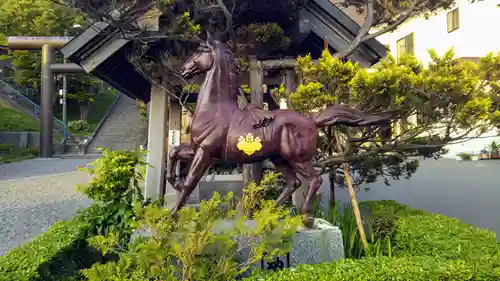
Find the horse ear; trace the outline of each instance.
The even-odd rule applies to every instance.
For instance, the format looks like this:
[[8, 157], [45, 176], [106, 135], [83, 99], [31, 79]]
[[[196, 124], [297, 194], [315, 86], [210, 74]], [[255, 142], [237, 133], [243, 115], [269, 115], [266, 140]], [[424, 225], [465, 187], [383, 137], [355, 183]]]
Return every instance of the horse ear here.
[[214, 40], [214, 39], [210, 32], [207, 30], [207, 43], [211, 46], [213, 46]]

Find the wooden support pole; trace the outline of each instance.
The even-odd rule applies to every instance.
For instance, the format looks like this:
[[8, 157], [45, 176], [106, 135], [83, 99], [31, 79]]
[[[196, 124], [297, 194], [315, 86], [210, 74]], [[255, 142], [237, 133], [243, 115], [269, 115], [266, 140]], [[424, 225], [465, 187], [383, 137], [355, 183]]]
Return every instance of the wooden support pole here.
[[[181, 140], [182, 126], [182, 107], [178, 100], [173, 98], [169, 98], [169, 106], [168, 129], [168, 153], [173, 148], [180, 145]], [[177, 191], [172, 187], [170, 183], [166, 182], [165, 199], [167, 206], [173, 206], [177, 200], [179, 195]], [[177, 169], [176, 174], [180, 173]], [[166, 160], [169, 161], [169, 159]]]
[[[359, 235], [362, 242], [363, 247], [366, 252], [369, 248], [360, 212], [355, 190], [352, 181], [350, 174], [349, 167], [349, 163], [343, 163], [342, 166], [345, 179], [353, 211], [353, 214], [355, 218]], [[339, 132], [334, 132], [334, 135], [337, 146], [338, 151], [340, 152], [343, 150], [343, 146], [341, 142], [343, 141], [338, 133]]]
[[346, 162], [343, 165], [343, 170], [347, 186], [348, 186], [348, 191], [353, 211], [355, 217], [358, 230], [363, 247], [365, 251], [369, 251], [369, 248], [362, 220], [358, 203], [353, 185], [349, 172], [349, 166]]
[[151, 98], [149, 103], [148, 142], [148, 148], [147, 161], [149, 165], [146, 170], [146, 177], [144, 195], [145, 199], [151, 199], [154, 201], [161, 199], [164, 193], [165, 179], [165, 140], [167, 136], [167, 132], [166, 125], [168, 113], [168, 100], [166, 91], [160, 86], [154, 83], [153, 82], [151, 92]]
[[[264, 75], [263, 70], [262, 63], [255, 58], [257, 57], [251, 57], [249, 63], [250, 69], [249, 76], [251, 92], [251, 104], [262, 108], [263, 104], [263, 87]], [[262, 162], [257, 164], [252, 164], [244, 165], [243, 174], [243, 178], [245, 186], [252, 181], [258, 183], [262, 177]]]

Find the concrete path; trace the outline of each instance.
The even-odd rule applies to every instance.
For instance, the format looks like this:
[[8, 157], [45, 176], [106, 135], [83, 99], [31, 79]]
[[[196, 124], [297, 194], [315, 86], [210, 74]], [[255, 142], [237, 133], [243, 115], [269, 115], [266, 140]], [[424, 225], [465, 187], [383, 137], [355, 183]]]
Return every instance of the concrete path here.
[[90, 176], [83, 172], [76, 172], [76, 166], [84, 166], [93, 161], [92, 159], [34, 159], [0, 165], [0, 255], [4, 254], [11, 249], [28, 241], [46, 230], [57, 221], [71, 219], [77, 212], [90, 204], [90, 200], [75, 190], [77, 184], [84, 184], [90, 180]]

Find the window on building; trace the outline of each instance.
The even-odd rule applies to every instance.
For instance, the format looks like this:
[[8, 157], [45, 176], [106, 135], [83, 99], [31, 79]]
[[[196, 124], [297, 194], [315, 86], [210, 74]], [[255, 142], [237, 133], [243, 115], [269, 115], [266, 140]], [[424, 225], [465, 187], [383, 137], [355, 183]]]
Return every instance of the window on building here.
[[415, 34], [411, 33], [410, 34], [404, 37], [397, 41], [397, 56], [398, 58], [404, 55], [414, 55], [414, 35]]
[[459, 9], [457, 8], [448, 13], [447, 16], [447, 29], [448, 33], [450, 33], [458, 29], [459, 27]]

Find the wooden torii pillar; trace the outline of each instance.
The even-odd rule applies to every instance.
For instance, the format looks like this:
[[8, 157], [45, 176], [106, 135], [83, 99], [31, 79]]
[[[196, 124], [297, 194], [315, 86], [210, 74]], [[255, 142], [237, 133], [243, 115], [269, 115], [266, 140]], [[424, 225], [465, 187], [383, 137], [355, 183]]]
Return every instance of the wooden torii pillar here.
[[[251, 104], [262, 108], [263, 104], [263, 94], [264, 74], [264, 70], [261, 62], [257, 60], [256, 56], [251, 56], [249, 63], [249, 82], [251, 90]], [[243, 172], [243, 178], [245, 187], [248, 183], [253, 182], [259, 183], [262, 177], [262, 172], [263, 166], [261, 162], [257, 164], [248, 164], [244, 165]]]
[[54, 63], [54, 49], [62, 47], [73, 38], [71, 37], [26, 37], [8, 37], [8, 42], [7, 46], [12, 49], [19, 50], [41, 50], [41, 88], [40, 111], [40, 157], [45, 158], [50, 158], [53, 154], [53, 106], [52, 101], [55, 91], [54, 76], [58, 73], [72, 73], [85, 72], [81, 67], [73, 63], [66, 63], [62, 64]]

